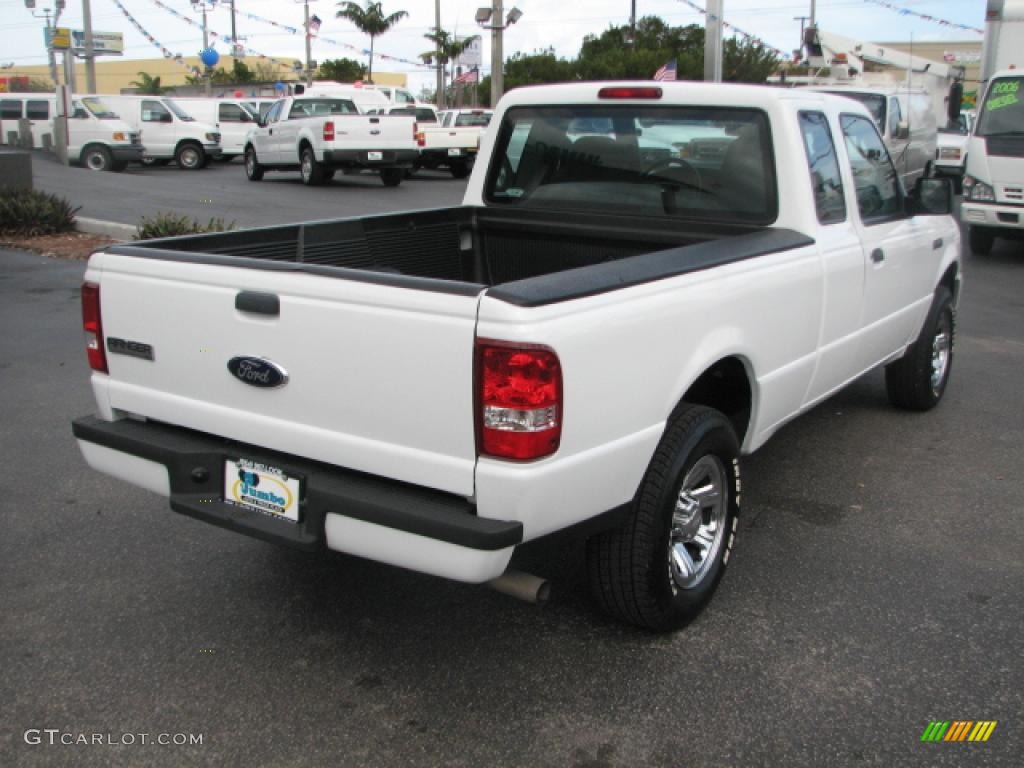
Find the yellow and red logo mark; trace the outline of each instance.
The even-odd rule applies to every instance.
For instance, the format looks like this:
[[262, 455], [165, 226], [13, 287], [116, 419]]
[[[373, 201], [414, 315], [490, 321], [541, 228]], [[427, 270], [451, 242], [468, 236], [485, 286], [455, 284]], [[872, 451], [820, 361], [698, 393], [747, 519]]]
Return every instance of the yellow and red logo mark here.
[[988, 741], [998, 721], [930, 721], [921, 737], [922, 742], [936, 742], [940, 741], [953, 742], [983, 742]]

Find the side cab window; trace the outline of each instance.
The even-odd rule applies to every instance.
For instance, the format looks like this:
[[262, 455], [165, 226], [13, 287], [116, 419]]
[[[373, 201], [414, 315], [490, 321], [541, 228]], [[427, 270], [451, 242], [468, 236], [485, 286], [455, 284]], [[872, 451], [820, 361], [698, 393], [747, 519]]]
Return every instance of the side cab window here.
[[169, 111], [161, 102], [153, 100], [144, 100], [142, 103], [142, 122], [154, 122], [158, 123], [167, 122], [172, 122], [173, 119]]
[[280, 117], [285, 101], [278, 101], [272, 106], [266, 116], [265, 121], [267, 124], [277, 122], [280, 118]]
[[818, 220], [824, 225], [845, 221], [847, 217], [844, 191], [837, 154], [828, 120], [824, 113], [815, 111], [800, 111], [799, 119], [811, 180]]
[[868, 118], [857, 115], [844, 114], [839, 118], [844, 136], [847, 157], [855, 187], [856, 198], [861, 219], [865, 224], [879, 223], [901, 217], [904, 212], [903, 195], [896, 170], [874, 123]]

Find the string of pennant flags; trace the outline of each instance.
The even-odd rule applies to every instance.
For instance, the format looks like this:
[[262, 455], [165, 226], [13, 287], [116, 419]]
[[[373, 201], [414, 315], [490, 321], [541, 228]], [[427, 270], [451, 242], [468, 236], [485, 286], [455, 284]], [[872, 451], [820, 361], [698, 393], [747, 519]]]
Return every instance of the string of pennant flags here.
[[[202, 30], [202, 23], [180, 12], [166, 4], [160, 0], [151, 0], [151, 2], [159, 8], [166, 11], [180, 20], [198, 29]], [[242, 46], [244, 51], [248, 54], [286, 68], [291, 68], [291, 63], [262, 53], [247, 46]], [[221, 35], [215, 31], [206, 28], [210, 37], [237, 44], [229, 35]]]
[[733, 24], [713, 14], [709, 14], [705, 8], [689, 0], [680, 0], [687, 6], [712, 20], [719, 21], [723, 27], [732, 31], [748, 41], [757, 44], [783, 58], [788, 58], [790, 54], [769, 44], [759, 37], [744, 31]]
[[975, 33], [984, 35], [984, 30], [973, 26], [958, 23], [896, 5], [885, 0], [865, 0], [868, 2], [889, 9], [903, 16], [913, 16], [948, 28], [952, 28], [975, 32]]
[[176, 55], [163, 45], [144, 28], [119, 0], [113, 0], [114, 3], [128, 20], [146, 40], [159, 49], [164, 57], [174, 61], [194, 74], [197, 68], [189, 66], [180, 55]]
[[[363, 49], [351, 44], [343, 42], [317, 34], [322, 20], [315, 16], [311, 20], [309, 33], [311, 38], [368, 56], [372, 52], [368, 49]], [[294, 35], [304, 34], [302, 29], [283, 24], [268, 18], [244, 11], [236, 12], [250, 20], [270, 25]], [[423, 63], [394, 56], [374, 51], [373, 56], [378, 59], [385, 61], [393, 61], [422, 68], [433, 69]]]

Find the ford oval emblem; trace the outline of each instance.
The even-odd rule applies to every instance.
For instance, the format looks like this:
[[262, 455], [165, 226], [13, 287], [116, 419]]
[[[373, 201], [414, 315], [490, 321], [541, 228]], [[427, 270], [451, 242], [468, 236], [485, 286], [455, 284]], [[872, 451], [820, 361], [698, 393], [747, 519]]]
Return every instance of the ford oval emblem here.
[[255, 387], [266, 388], [273, 388], [280, 387], [286, 384], [288, 380], [288, 374], [283, 368], [267, 359], [255, 356], [239, 356], [230, 359], [227, 364], [227, 368], [233, 376], [244, 383]]

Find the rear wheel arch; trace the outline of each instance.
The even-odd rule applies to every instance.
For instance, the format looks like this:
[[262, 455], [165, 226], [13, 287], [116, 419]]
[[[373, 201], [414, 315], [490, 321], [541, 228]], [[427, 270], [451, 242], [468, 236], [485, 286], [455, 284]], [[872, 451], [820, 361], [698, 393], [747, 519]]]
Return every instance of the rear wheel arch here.
[[730, 355], [721, 358], [705, 368], [703, 372], [695, 378], [674, 408], [670, 421], [685, 405], [702, 405], [720, 412], [728, 419], [741, 445], [745, 440], [751, 424], [754, 411], [755, 391], [753, 369], [748, 359], [735, 355]]

